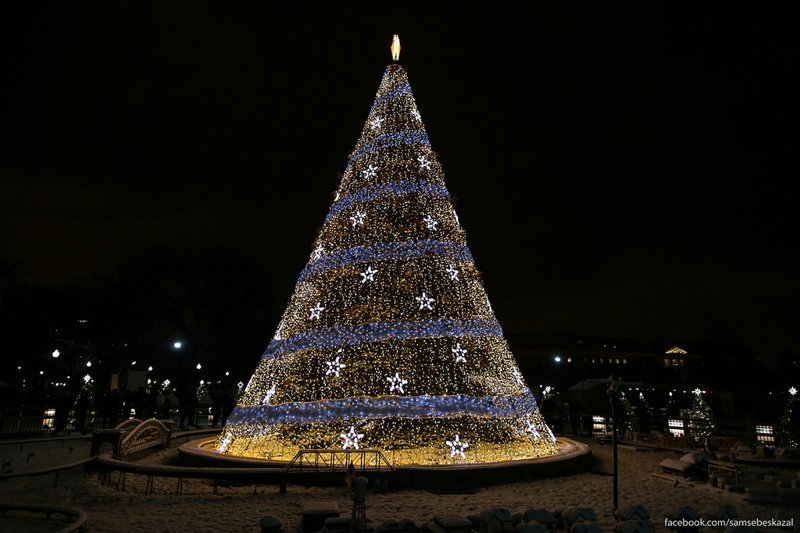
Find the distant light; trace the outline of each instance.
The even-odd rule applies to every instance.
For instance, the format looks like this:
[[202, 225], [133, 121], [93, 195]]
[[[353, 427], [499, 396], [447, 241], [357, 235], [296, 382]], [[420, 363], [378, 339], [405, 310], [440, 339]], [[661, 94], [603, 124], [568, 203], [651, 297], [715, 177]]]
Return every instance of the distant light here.
[[87, 361], [86, 366], [87, 367], [91, 367], [92, 365], [91, 361]]
[[197, 363], [196, 368], [198, 370], [200, 370], [202, 367], [201, 363]]
[[132, 361], [131, 365], [134, 366], [136, 365], [137, 361]]
[[182, 342], [178, 341], [177, 341], [173, 343], [173, 347], [176, 349], [180, 349], [182, 346]]
[[798, 390], [793, 386], [788, 391], [790, 395], [794, 396], [797, 394]]
[[225, 375], [228, 376], [230, 375], [229, 371], [227, 371], [226, 370]]
[[558, 355], [557, 354], [554, 358], [554, 360], [556, 363], [560, 363], [562, 360], [562, 358]]
[[205, 383], [205, 381], [201, 379], [200, 382], [199, 380], [200, 385], [204, 385]]
[[22, 370], [22, 366], [17, 366], [18, 371], [19, 370]]
[[44, 373], [43, 369], [42, 371], [39, 372], [40, 375], [43, 375]]
[[148, 367], [148, 371], [153, 371], [153, 367], [152, 365]]
[[60, 355], [60, 353], [58, 349], [57, 349], [52, 352], [52, 357], [54, 358], [58, 358]]
[[692, 391], [696, 396], [700, 396], [702, 393], [702, 391], [698, 388], [697, 388]]
[[670, 398], [671, 397], [673, 396], [673, 392], [670, 391], [669, 394]]

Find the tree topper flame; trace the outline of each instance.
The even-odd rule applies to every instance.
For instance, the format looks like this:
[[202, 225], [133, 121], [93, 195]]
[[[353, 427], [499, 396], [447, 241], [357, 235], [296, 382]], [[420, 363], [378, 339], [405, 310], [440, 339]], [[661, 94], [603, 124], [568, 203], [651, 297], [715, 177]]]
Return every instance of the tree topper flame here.
[[395, 62], [399, 61], [399, 57], [401, 48], [399, 36], [396, 34], [394, 34], [391, 47], [392, 58]]

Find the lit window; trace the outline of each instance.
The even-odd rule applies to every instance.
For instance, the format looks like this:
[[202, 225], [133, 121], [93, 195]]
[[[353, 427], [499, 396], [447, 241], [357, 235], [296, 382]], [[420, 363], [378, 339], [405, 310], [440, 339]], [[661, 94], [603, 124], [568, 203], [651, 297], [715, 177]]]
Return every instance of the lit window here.
[[567, 357], [567, 363], [571, 363], [572, 362], [572, 358], [571, 357]]

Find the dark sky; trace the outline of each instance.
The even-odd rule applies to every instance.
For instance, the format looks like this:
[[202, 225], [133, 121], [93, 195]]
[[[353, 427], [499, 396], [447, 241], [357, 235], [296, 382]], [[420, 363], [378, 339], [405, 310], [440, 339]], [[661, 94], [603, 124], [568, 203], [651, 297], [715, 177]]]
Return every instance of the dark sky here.
[[447, 181], [500, 321], [508, 332], [539, 334], [564, 331], [590, 335], [698, 340], [718, 328], [728, 329], [766, 357], [796, 346], [800, 288], [797, 264], [797, 198], [790, 186], [797, 178], [797, 43], [794, 13], [768, 5], [670, 6], [581, 6], [534, 2], [499, 10], [493, 1], [466, 8], [463, 2], [371, 3], [345, 9], [326, 2], [274, 9], [264, 2], [218, 3], [213, 9], [192, 3], [103, 2], [95, 4], [18, 6], [2, 14], [3, 140], [1, 161], [0, 251], [21, 265], [31, 281], [56, 286], [114, 273], [118, 263], [158, 244], [187, 251], [226, 247], [258, 257], [282, 298], [288, 299], [387, 64], [392, 32], [401, 33], [403, 57], [430, 138], [444, 165]]

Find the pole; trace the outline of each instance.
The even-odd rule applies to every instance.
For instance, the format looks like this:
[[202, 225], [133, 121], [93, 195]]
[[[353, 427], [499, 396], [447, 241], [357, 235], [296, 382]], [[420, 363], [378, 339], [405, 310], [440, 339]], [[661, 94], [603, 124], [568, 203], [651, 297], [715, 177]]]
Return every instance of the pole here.
[[611, 407], [612, 429], [612, 444], [613, 466], [613, 507], [615, 514], [618, 509], [618, 454], [617, 431], [617, 420], [615, 414], [614, 388], [612, 384], [611, 395]]

